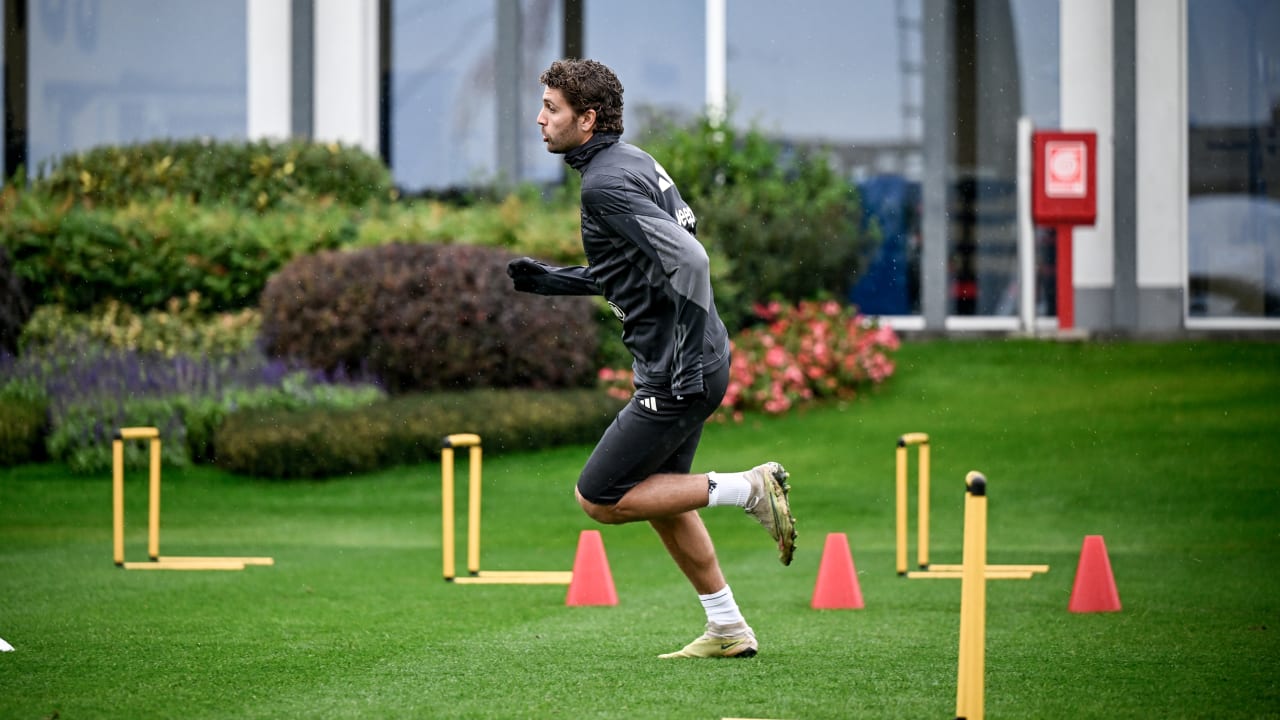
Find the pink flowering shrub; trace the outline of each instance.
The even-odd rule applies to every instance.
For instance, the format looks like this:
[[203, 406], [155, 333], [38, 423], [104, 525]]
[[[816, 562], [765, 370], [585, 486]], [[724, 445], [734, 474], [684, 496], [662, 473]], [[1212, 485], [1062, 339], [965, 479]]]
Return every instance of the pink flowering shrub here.
[[[852, 399], [861, 388], [881, 383], [893, 374], [895, 367], [889, 354], [899, 348], [899, 340], [892, 328], [879, 326], [852, 308], [833, 301], [805, 301], [787, 308], [778, 303], [756, 306], [755, 311], [765, 324], [746, 329], [734, 338], [730, 380], [718, 417], [741, 420], [745, 412], [783, 413], [797, 406], [824, 399]], [[631, 370], [600, 370], [599, 379], [610, 395], [624, 400], [633, 392]]]
[[804, 301], [794, 306], [785, 307], [776, 302], [754, 308], [765, 324], [744, 330], [734, 339], [730, 383], [721, 407], [721, 413], [739, 420], [745, 411], [762, 411], [769, 414], [781, 414], [798, 405], [821, 399], [852, 399], [861, 387], [880, 383], [893, 374], [894, 364], [888, 355], [899, 347], [898, 337], [890, 327], [879, 327], [850, 307], [829, 301]]

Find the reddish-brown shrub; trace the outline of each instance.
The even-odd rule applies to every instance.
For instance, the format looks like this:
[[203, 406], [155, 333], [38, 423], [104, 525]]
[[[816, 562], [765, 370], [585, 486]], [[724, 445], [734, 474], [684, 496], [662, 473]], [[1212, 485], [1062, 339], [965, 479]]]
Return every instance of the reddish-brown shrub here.
[[390, 392], [488, 387], [560, 388], [590, 385], [595, 377], [592, 359], [598, 342], [594, 308], [588, 297], [540, 297], [513, 291], [505, 266], [515, 256], [499, 249], [475, 246], [395, 243], [353, 251], [332, 251], [295, 258], [270, 279], [262, 294], [263, 336], [269, 354], [303, 360], [313, 367], [335, 373], [372, 373], [382, 380]]

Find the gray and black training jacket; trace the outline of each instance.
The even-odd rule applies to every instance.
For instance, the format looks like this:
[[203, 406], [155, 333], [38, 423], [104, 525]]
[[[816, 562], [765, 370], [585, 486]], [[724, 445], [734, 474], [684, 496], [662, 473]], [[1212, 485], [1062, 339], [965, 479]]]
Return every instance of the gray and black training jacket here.
[[730, 360], [727, 331], [714, 306], [707, 253], [695, 236], [697, 219], [662, 166], [641, 149], [620, 140], [617, 134], [595, 134], [588, 142], [566, 154], [565, 161], [582, 174], [582, 241], [588, 263], [587, 267], [545, 267], [548, 273], [537, 277], [538, 292], [550, 295], [603, 295], [622, 322], [624, 343], [633, 356], [636, 387], [677, 397], [703, 394], [703, 375], [719, 369]]

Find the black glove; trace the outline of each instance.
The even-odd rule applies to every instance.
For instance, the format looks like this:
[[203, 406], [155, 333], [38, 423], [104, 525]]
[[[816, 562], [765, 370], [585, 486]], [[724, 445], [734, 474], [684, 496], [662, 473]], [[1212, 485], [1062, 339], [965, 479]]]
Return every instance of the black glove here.
[[513, 280], [515, 290], [523, 292], [538, 292], [538, 283], [536, 279], [540, 276], [546, 275], [548, 271], [545, 265], [531, 258], [523, 257], [508, 262], [507, 273]]

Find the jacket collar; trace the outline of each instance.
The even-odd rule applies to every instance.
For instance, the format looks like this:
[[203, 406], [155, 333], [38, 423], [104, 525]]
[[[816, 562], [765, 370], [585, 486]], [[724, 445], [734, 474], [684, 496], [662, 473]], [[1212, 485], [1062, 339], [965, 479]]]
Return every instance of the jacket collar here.
[[594, 157], [602, 150], [619, 142], [621, 134], [611, 133], [596, 133], [585, 143], [565, 154], [565, 162], [581, 173]]

